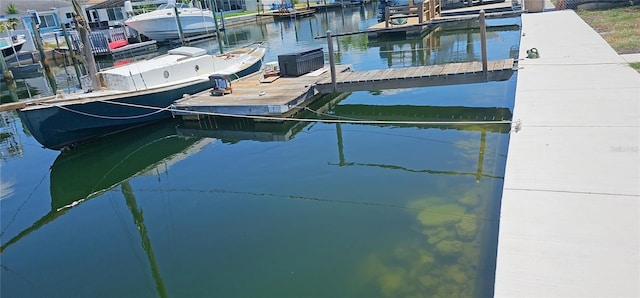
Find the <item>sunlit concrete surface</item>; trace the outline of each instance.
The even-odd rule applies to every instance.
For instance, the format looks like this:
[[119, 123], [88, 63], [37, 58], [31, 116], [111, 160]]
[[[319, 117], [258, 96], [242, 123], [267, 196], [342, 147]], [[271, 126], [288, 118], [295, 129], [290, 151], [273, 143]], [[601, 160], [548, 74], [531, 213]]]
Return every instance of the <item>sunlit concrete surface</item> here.
[[[522, 36], [513, 126], [510, 140], [502, 201], [495, 287], [495, 297], [640, 297], [640, 74], [628, 66], [627, 60], [618, 54], [591, 28], [571, 10], [522, 14]], [[540, 57], [536, 59], [525, 58], [531, 48], [537, 48]]]
[[621, 55], [623, 59], [629, 63], [640, 63], [640, 53], [634, 53], [632, 54], [625, 54]]

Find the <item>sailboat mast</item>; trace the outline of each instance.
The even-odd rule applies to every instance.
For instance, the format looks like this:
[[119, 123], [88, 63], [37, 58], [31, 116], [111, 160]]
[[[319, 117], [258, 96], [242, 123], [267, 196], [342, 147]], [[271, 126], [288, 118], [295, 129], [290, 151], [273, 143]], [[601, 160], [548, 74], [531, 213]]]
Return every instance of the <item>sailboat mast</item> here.
[[89, 37], [89, 31], [88, 26], [86, 20], [84, 16], [83, 10], [77, 0], [72, 0], [72, 2], [76, 16], [75, 19], [76, 28], [79, 34], [83, 45], [83, 52], [86, 63], [85, 67], [86, 67], [91, 84], [92, 90], [96, 90], [100, 87], [97, 80], [97, 68], [94, 56], [93, 57], [92, 46]]

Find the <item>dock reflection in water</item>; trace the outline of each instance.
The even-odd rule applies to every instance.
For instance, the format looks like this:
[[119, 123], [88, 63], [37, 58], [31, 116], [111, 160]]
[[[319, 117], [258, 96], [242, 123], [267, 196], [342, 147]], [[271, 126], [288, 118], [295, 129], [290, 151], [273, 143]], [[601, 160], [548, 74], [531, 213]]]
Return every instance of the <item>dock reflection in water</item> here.
[[[366, 162], [350, 160], [348, 153], [349, 136], [354, 129], [351, 124], [328, 124], [334, 127], [338, 162], [329, 162], [327, 166], [342, 168], [363, 168], [414, 174], [442, 175], [450, 184], [453, 180], [446, 177], [474, 177], [475, 185], [460, 184], [452, 191], [404, 201], [403, 199], [378, 201], [374, 198], [329, 198], [290, 195], [289, 199], [363, 207], [400, 209], [416, 217], [412, 229], [422, 235], [407, 241], [403, 240], [393, 245], [382, 245], [382, 251], [370, 250], [362, 251], [361, 262], [350, 272], [348, 286], [353, 296], [366, 293], [372, 297], [438, 296], [483, 297], [492, 291], [492, 276], [494, 268], [494, 245], [498, 220], [497, 207], [498, 203], [492, 199], [501, 189], [502, 178], [498, 159], [505, 157], [492, 149], [487, 151], [487, 138], [492, 139], [488, 147], [495, 148], [495, 136], [509, 134], [510, 124], [391, 124], [364, 125], [393, 128], [471, 132], [477, 135], [478, 145], [459, 141], [456, 145], [465, 148], [462, 159], [472, 159], [474, 150], [477, 158], [476, 171], [465, 170], [426, 168], [391, 163]], [[322, 113], [321, 119], [333, 114], [332, 119], [380, 120], [417, 122], [511, 120], [511, 111], [506, 108], [498, 108], [419, 106], [377, 106], [353, 104], [339, 104], [343, 97], [338, 97], [321, 106], [312, 106], [304, 115], [308, 117]], [[292, 140], [299, 133], [303, 134], [315, 125], [304, 122], [264, 123], [245, 120], [217, 118], [210, 118], [187, 122], [178, 129], [178, 134], [186, 136], [214, 137], [226, 142], [236, 143], [244, 141], [285, 142]], [[488, 173], [484, 170], [486, 152], [489, 156], [487, 164], [491, 167]], [[270, 197], [274, 194], [262, 194]]]

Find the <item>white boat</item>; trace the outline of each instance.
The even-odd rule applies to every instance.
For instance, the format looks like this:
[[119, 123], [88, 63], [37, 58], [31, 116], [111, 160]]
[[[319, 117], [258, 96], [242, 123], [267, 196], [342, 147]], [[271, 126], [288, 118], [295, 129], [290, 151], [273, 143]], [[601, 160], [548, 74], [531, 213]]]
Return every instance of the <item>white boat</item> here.
[[214, 16], [211, 10], [193, 7], [183, 3], [175, 3], [175, 1], [170, 1], [166, 4], [160, 5], [156, 10], [131, 17], [124, 21], [125, 25], [150, 38], [159, 42], [164, 42], [172, 40], [180, 39], [178, 21], [175, 15], [176, 8], [179, 15], [179, 20], [184, 37], [194, 36], [213, 33], [216, 31]]
[[260, 71], [266, 48], [258, 44], [219, 55], [208, 55], [204, 49], [189, 47], [181, 47], [170, 51], [165, 55], [100, 71], [96, 75], [101, 89], [88, 92], [64, 93], [30, 102], [26, 107], [18, 110], [18, 114], [35, 139], [45, 147], [52, 149], [60, 149], [73, 146], [102, 136], [133, 128], [157, 120], [171, 117], [170, 107], [174, 101], [180, 99], [183, 95], [199, 93], [211, 87], [209, 76], [213, 74], [226, 75], [233, 79]]
[[25, 43], [26, 43], [26, 39], [24, 35], [16, 35], [18, 36], [6, 37], [0, 37], [0, 49], [4, 58], [8, 57], [20, 51]]

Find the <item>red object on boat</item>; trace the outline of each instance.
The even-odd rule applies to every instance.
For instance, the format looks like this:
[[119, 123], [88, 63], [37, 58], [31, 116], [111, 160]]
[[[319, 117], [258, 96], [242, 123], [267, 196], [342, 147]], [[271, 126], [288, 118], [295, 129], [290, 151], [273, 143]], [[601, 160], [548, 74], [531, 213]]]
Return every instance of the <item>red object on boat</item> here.
[[114, 61], [114, 66], [121, 66], [132, 63], [133, 61], [133, 59], [127, 58], [125, 59]]
[[121, 39], [123, 40], [117, 40], [109, 43], [108, 45], [110, 50], [116, 49], [124, 46], [128, 44], [127, 40], [125, 39]]

